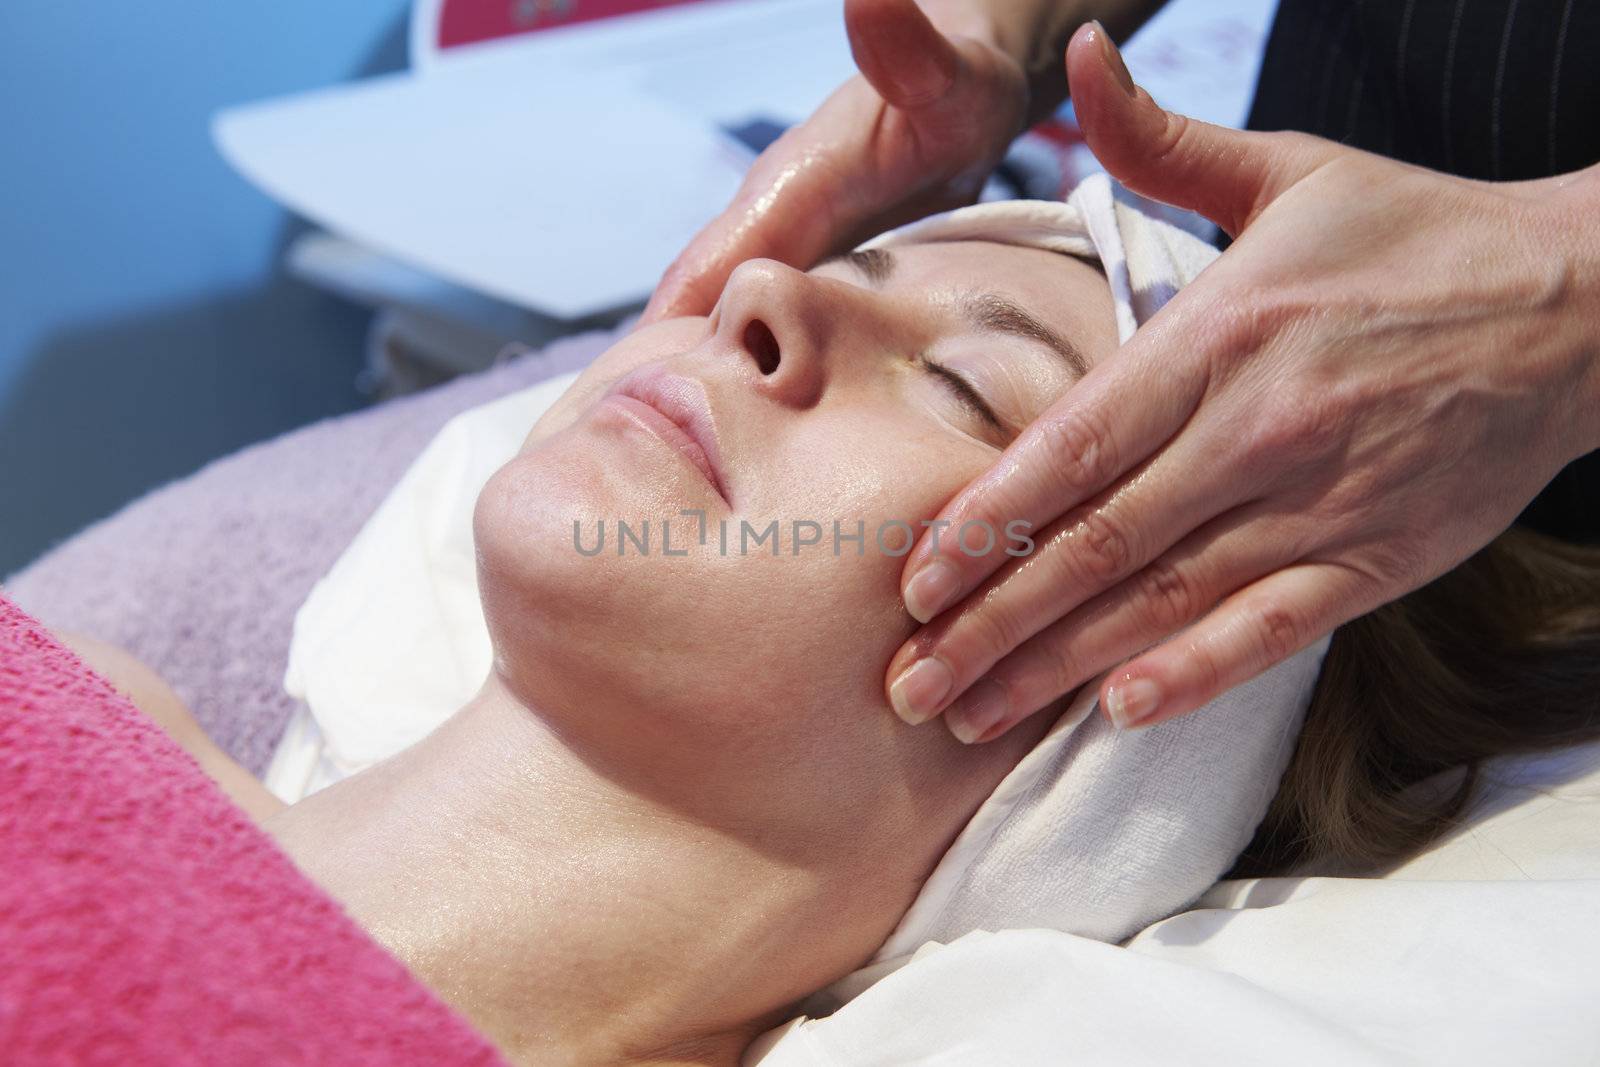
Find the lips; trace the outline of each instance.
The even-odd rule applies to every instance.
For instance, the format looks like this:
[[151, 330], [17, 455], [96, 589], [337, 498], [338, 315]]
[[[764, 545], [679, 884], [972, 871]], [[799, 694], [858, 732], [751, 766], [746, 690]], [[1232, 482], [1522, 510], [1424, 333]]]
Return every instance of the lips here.
[[696, 380], [667, 372], [658, 366], [647, 366], [631, 373], [618, 382], [606, 398], [626, 409], [678, 452], [703, 475], [725, 502], [731, 504], [716, 430], [703, 385]]

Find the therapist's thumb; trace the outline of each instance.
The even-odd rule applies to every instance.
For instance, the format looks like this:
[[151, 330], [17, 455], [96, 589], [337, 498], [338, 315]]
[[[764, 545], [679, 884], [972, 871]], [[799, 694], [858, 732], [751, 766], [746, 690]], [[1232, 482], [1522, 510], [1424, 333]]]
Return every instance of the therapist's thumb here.
[[854, 61], [865, 78], [887, 103], [903, 110], [913, 110], [940, 102], [960, 77], [963, 60], [955, 46], [941, 34], [913, 0], [845, 0], [844, 13], [847, 33]]
[[1133, 82], [1114, 43], [1098, 23], [1088, 23], [1075, 34], [1067, 49], [1066, 66], [1075, 113], [1090, 149], [1115, 179], [1141, 195], [1202, 214], [1235, 238], [1281, 193], [1338, 154], [1338, 145], [1303, 134], [1246, 132], [1213, 125], [1165, 110]]

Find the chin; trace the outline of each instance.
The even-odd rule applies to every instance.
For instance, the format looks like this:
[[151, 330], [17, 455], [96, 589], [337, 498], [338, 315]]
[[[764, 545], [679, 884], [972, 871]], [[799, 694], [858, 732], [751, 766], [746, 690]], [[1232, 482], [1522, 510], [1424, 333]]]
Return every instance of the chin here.
[[[714, 529], [726, 506], [699, 474], [661, 443], [579, 414], [527, 446], [488, 481], [476, 504], [474, 528], [481, 595], [501, 677], [520, 698], [553, 714], [648, 716], [673, 720], [692, 734], [696, 725], [715, 727], [723, 738], [753, 728], [812, 730], [837, 720], [843, 706], [875, 706], [882, 703], [882, 671], [910, 627], [898, 597], [899, 560], [868, 553], [865, 557], [814, 550], [800, 555], [720, 554]], [[616, 552], [617, 518], [651, 521], [650, 552]], [[698, 545], [696, 520], [678, 515], [684, 509], [705, 509], [711, 528], [708, 546]], [[672, 545], [689, 554], [669, 557], [661, 552], [660, 519], [672, 521]], [[823, 502], [797, 493], [796, 514], [814, 511], [826, 522]], [[606, 544], [595, 553], [598, 523], [605, 522]], [[574, 545], [574, 521], [584, 550]]]
[[610, 553], [585, 557], [574, 545], [574, 523], [586, 538], [600, 520], [610, 526], [616, 515], [634, 516], [646, 505], [599, 449], [571, 426], [513, 458], [491, 477], [478, 497], [473, 518], [474, 539], [482, 593], [487, 606], [491, 599], [512, 595], [527, 603], [533, 614], [553, 616], [568, 626], [582, 626], [589, 618], [612, 616], [626, 594], [625, 583], [640, 580], [639, 565], [654, 561], [632, 557], [619, 559]]
[[[693, 613], [719, 601], [716, 559], [665, 557], [659, 553], [658, 516], [703, 503], [675, 504], [671, 497], [681, 493], [676, 470], [640, 473], [640, 455], [620, 454], [615, 443], [587, 431], [582, 419], [529, 448], [499, 470], [480, 492], [473, 519], [480, 592], [500, 674], [519, 696], [542, 709], [598, 709], [660, 704], [675, 691], [686, 700], [693, 691], [691, 673], [706, 643], [692, 625]], [[618, 515], [632, 522], [648, 517], [652, 523], [651, 552], [616, 554], [613, 529]], [[595, 529], [606, 524], [605, 550], [593, 553]], [[574, 545], [576, 521], [580, 540], [588, 556]]]

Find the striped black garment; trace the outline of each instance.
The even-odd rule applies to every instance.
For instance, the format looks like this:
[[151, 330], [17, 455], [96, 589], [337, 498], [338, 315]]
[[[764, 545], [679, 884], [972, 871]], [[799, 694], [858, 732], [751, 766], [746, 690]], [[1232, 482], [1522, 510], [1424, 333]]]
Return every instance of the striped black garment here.
[[[1600, 0], [1280, 0], [1247, 126], [1253, 130], [1301, 130], [1437, 170], [1485, 180], [1521, 180], [1571, 172], [1600, 161]], [[1539, 531], [1574, 541], [1600, 544], [1600, 455], [1597, 451], [1572, 464], [1529, 506], [1519, 521]]]

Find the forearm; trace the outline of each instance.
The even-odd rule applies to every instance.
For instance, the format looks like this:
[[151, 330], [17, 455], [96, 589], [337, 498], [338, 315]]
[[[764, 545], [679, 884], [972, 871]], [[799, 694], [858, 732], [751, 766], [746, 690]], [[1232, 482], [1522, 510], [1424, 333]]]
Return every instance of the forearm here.
[[1097, 18], [1116, 42], [1124, 41], [1165, 4], [1165, 0], [923, 0], [923, 7], [933, 21], [944, 33], [973, 37], [990, 42], [1016, 60], [1027, 76], [1029, 91], [1028, 126], [1044, 119], [1056, 110], [1068, 95], [1063, 60], [1067, 42], [1081, 24]]

